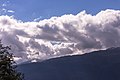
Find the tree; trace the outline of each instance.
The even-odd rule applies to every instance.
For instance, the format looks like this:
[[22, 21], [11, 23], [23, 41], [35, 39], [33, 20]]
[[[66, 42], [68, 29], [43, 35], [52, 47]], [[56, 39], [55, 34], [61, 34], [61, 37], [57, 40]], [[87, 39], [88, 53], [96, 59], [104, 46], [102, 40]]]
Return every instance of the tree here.
[[0, 80], [23, 80], [23, 73], [22, 75], [19, 71], [18, 73], [16, 69], [17, 65], [16, 67], [15, 62], [13, 58], [13, 54], [11, 53], [10, 52], [11, 48], [8, 46], [3, 46], [2, 42], [1, 44], [1, 39], [0, 42]]

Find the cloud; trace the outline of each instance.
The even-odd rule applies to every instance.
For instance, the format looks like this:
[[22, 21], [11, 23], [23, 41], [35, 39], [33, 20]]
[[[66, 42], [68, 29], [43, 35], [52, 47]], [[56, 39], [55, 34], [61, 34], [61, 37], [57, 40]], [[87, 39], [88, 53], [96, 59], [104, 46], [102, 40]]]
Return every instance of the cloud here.
[[15, 60], [19, 62], [23, 62], [28, 60], [41, 59], [41, 60], [48, 59], [54, 57], [61, 56], [78, 54], [82, 54], [85, 52], [89, 52], [93, 50], [106, 49], [104, 48], [115, 47], [119, 47], [120, 41], [120, 10], [113, 10], [107, 9], [107, 10], [99, 12], [98, 14], [94, 15], [88, 14], [84, 11], [81, 12], [76, 15], [68, 14], [69, 15], [64, 15], [60, 17], [53, 17], [49, 19], [46, 19], [35, 22], [24, 22], [17, 20], [12, 17], [8, 16], [0, 16], [0, 38], [5, 45], [11, 45], [12, 49], [12, 51], [16, 57], [15, 56]]
[[8, 1], [5, 1], [1, 3], [0, 6], [1, 6], [0, 9], [0, 15], [5, 15], [9, 14], [13, 15], [14, 12], [15, 14], [15, 11], [9, 8], [11, 7], [8, 7], [12, 4]]
[[11, 10], [6, 11], [9, 13], [15, 13], [15, 11]]
[[38, 17], [40, 18], [36, 18], [32, 21], [36, 22], [40, 20], [41, 18], [42, 20], [42, 16]]

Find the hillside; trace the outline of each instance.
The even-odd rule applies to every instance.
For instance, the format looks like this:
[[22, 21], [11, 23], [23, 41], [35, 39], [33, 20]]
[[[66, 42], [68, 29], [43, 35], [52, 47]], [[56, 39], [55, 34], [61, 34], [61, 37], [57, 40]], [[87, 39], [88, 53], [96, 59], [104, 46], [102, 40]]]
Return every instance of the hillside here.
[[28, 80], [120, 80], [120, 48], [109, 48], [111, 49], [97, 51], [89, 53], [87, 53], [83, 55], [69, 56], [57, 58], [52, 59], [41, 62], [31, 63], [20, 65], [18, 66], [20, 71], [24, 73], [25, 75], [25, 79]]

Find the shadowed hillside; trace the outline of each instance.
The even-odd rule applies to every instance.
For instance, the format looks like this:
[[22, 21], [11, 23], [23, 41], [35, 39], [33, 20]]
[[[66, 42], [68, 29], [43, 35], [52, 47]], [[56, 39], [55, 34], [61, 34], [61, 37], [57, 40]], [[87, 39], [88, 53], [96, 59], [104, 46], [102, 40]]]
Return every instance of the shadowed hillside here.
[[42, 62], [32, 63], [24, 64], [19, 66], [19, 70], [21, 70], [25, 75], [26, 80], [120, 80], [120, 48], [109, 48], [111, 49], [97, 51], [86, 54], [79, 56], [69, 56], [58, 58], [47, 60]]

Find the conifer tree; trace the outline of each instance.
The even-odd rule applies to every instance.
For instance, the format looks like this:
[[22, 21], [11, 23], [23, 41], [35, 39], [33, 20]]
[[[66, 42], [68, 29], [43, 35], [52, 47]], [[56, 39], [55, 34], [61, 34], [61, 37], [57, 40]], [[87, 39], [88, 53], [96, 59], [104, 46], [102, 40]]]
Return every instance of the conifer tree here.
[[13, 58], [13, 54], [11, 53], [10, 52], [11, 48], [8, 46], [3, 46], [2, 42], [1, 44], [1, 39], [0, 42], [0, 80], [23, 80], [23, 73], [22, 75], [19, 71], [18, 73], [16, 69], [17, 65], [16, 67], [15, 62]]

